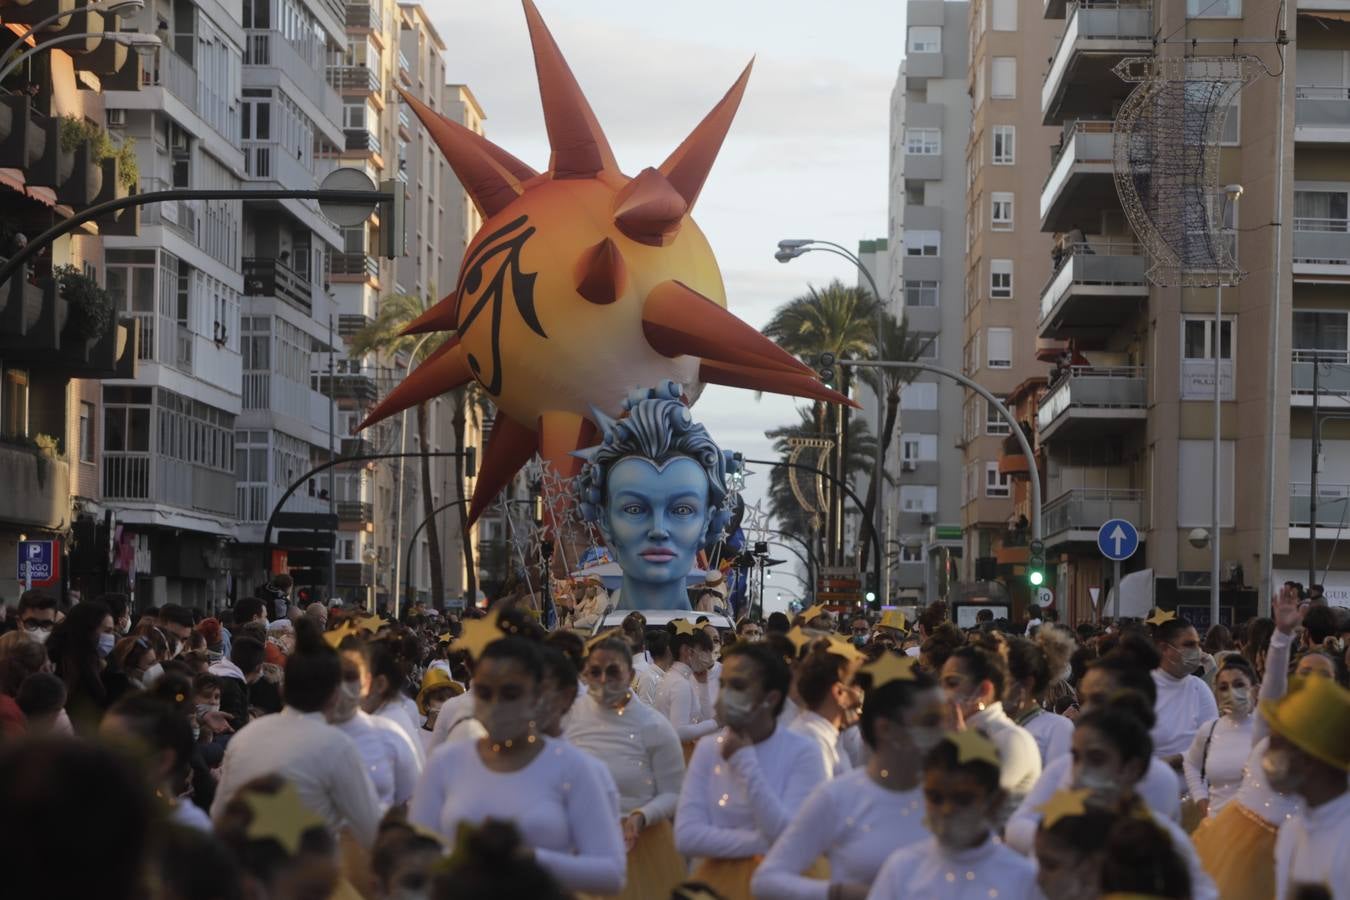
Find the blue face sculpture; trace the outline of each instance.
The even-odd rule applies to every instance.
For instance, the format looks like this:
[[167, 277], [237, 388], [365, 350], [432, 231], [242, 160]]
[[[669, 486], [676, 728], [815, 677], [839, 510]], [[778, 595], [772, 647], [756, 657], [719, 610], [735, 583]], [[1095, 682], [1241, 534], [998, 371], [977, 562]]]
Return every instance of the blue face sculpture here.
[[709, 502], [709, 480], [702, 466], [689, 457], [675, 457], [658, 464], [640, 457], [630, 457], [617, 462], [609, 472], [605, 502], [598, 523], [608, 545], [612, 549], [625, 575], [621, 596], [625, 608], [689, 608], [685, 578], [694, 565], [713, 512]]

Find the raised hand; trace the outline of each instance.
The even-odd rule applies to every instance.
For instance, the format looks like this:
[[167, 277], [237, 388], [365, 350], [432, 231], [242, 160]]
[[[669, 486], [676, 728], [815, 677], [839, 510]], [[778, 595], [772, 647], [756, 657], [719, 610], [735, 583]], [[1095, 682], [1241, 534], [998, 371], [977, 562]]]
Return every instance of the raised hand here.
[[1290, 635], [1301, 625], [1307, 608], [1301, 606], [1297, 590], [1285, 584], [1272, 599], [1272, 615], [1277, 629], [1283, 634]]

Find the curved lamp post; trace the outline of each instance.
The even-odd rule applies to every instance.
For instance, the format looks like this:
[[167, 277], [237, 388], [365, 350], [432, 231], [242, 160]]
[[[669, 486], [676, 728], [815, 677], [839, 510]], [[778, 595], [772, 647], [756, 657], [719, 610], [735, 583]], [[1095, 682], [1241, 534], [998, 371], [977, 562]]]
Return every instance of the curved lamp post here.
[[143, 9], [145, 4], [144, 0], [113, 0], [105, 3], [91, 3], [79, 9], [70, 9], [56, 13], [30, 26], [4, 54], [0, 54], [0, 68], [9, 59], [21, 52], [26, 45], [27, 40], [49, 25], [80, 13], [96, 12], [102, 14], [119, 14], [123, 12]]
[[135, 32], [87, 32], [68, 35], [61, 35], [28, 48], [9, 61], [0, 71], [0, 81], [4, 80], [32, 56], [55, 45], [85, 40], [90, 37], [97, 37], [130, 47], [140, 53], [148, 53], [160, 47], [162, 43], [158, 36]]

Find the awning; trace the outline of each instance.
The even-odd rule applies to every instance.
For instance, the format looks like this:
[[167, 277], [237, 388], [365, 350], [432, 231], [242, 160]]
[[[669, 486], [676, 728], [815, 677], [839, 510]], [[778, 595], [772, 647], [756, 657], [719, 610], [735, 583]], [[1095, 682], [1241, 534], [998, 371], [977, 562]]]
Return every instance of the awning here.
[[1306, 11], [1301, 9], [1297, 11], [1297, 15], [1328, 20], [1350, 22], [1350, 11]]

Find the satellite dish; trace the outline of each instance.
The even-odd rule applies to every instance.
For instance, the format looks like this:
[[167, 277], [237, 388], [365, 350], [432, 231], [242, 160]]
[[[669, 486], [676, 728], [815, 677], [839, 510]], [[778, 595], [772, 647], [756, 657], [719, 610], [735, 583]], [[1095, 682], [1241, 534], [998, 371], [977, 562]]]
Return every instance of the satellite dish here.
[[[354, 227], [360, 225], [370, 217], [378, 205], [378, 201], [373, 199], [370, 203], [319, 200], [320, 211], [339, 228]], [[336, 169], [325, 177], [320, 185], [320, 190], [368, 191], [375, 195], [377, 189], [375, 183], [364, 171], [356, 168], [346, 167]]]

